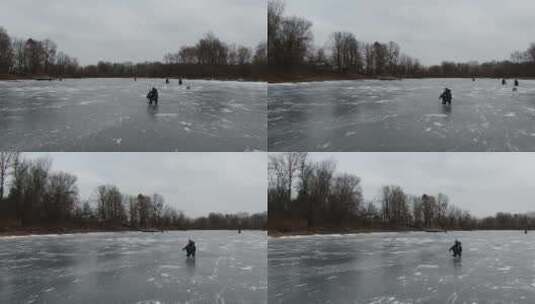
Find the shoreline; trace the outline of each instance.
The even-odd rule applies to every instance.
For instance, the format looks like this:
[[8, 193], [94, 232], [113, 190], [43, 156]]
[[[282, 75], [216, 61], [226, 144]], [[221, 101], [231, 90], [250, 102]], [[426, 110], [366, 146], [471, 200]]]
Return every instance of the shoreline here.
[[[348, 81], [369, 80], [390, 81], [415, 80], [438, 79], [471, 79], [474, 77], [466, 76], [424, 76], [420, 77], [414, 76], [403, 77], [385, 76], [381, 76], [372, 77], [360, 75], [333, 74], [323, 75], [292, 75], [291, 73], [287, 75], [279, 75], [275, 74], [267, 76], [251, 77], [193, 77], [191, 78], [185, 77], [181, 79], [186, 80], [225, 81], [248, 82], [275, 84], [283, 84], [316, 83], [338, 81]], [[51, 77], [47, 75], [20, 76], [14, 75], [0, 75], [0, 81], [12, 81], [31, 80], [43, 82], [52, 81], [60, 81], [59, 78]], [[104, 75], [100, 76], [91, 76], [75, 77], [73, 76], [63, 77], [62, 80], [71, 80], [76, 79], [80, 80], [91, 79], [133, 79], [133, 76], [116, 76]], [[140, 77], [137, 79], [163, 79], [178, 80], [178, 77]], [[529, 80], [535, 80], [535, 77], [522, 77], [514, 78], [507, 78], [508, 79]], [[476, 79], [494, 79], [498, 80], [502, 77], [476, 77]]]
[[[268, 82], [265, 80], [261, 77], [249, 77], [231, 78], [225, 77], [194, 77], [192, 78], [184, 77], [183, 80], [203, 80], [210, 81], [208, 80], [221, 81], [250, 82], [259, 82], [263, 83]], [[50, 77], [45, 75], [41, 77], [37, 76], [24, 76], [4, 75], [0, 75], [0, 81], [13, 81], [30, 80], [42, 82], [51, 82], [62, 81], [58, 78]], [[78, 77], [71, 76], [60, 78], [63, 80], [75, 80], [98, 79], [134, 79], [134, 76], [90, 76]], [[163, 79], [178, 80], [178, 77], [137, 77], [137, 79]]]
[[[391, 81], [416, 80], [441, 79], [471, 79], [474, 77], [460, 76], [427, 76], [425, 77], [405, 77], [401, 78], [377, 77], [311, 77], [295, 78], [279, 79], [275, 80], [271, 79], [268, 79], [268, 84], [289, 84], [312, 83], [316, 83], [338, 81], [349, 81], [368, 80]], [[505, 78], [507, 79], [530, 80], [535, 80], [535, 77], [525, 77], [523, 78], [520, 77], [516, 78]], [[481, 79], [490, 79], [499, 80], [503, 78], [498, 77], [477, 77], [476, 80]]]
[[[486, 231], [518, 231], [523, 233], [524, 229], [516, 229], [511, 228], [507, 229], [460, 229], [444, 230], [440, 231], [438, 230], [434, 231], [422, 229], [409, 229], [405, 230], [401, 229], [364, 229], [330, 230], [325, 230], [317, 229], [319, 230], [300, 231], [288, 232], [272, 231], [268, 231], [268, 237], [275, 238], [285, 238], [292, 237], [309, 236], [332, 235], [352, 235], [359, 234], [382, 233], [400, 233], [423, 232], [435, 234], [438, 233], [461, 232]], [[529, 228], [528, 231], [532, 231]]]
[[[180, 231], [236, 231], [239, 229], [218, 229], [214, 228], [210, 229], [169, 229], [149, 231], [144, 231], [140, 229], [80, 229], [45, 229], [33, 228], [31, 229], [23, 229], [19, 230], [7, 231], [0, 232], [0, 238], [13, 237], [38, 236], [66, 235], [86, 234], [95, 233], [108, 233], [131, 232], [154, 233], [160, 233]], [[242, 232], [247, 231], [265, 231], [267, 230], [255, 229], [242, 229]]]

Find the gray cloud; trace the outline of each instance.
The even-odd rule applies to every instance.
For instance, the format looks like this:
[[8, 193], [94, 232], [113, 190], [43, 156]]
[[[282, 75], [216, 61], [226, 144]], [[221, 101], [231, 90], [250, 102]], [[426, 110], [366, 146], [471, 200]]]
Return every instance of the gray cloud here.
[[334, 0], [330, 1], [316, 0], [287, 0], [287, 14], [301, 16], [313, 21], [316, 43], [320, 46], [327, 42], [331, 33], [335, 31], [352, 31], [360, 41], [395, 41], [400, 44], [403, 52], [420, 59], [423, 64], [437, 64], [444, 60], [465, 61], [476, 60], [480, 62], [497, 59], [508, 59], [513, 50], [525, 50], [531, 42], [535, 42], [535, 20], [532, 15], [535, 10], [535, 2], [530, 0], [503, 1], [499, 0], [395, 0]]
[[416, 195], [446, 193], [450, 198], [450, 202], [479, 216], [493, 215], [499, 211], [524, 213], [535, 211], [533, 179], [535, 170], [535, 153], [530, 153], [311, 153], [311, 158], [317, 160], [332, 159], [337, 162], [338, 172], [345, 172], [355, 174], [361, 178], [364, 195], [366, 199], [374, 199], [379, 197], [380, 187], [384, 185], [400, 185], [406, 193]]
[[262, 0], [198, 0], [194, 1], [182, 0], [51, 0], [44, 1], [22, 0], [0, 0], [0, 25], [6, 28], [10, 35], [23, 38], [32, 37], [38, 39], [49, 38], [57, 42], [61, 50], [79, 59], [82, 64], [91, 64], [100, 60], [113, 61], [146, 61], [161, 60], [165, 53], [178, 50], [180, 46], [194, 43], [204, 34], [211, 31], [226, 42], [241, 44], [252, 47], [261, 41], [266, 40], [266, 2]]
[[226, 213], [243, 212], [255, 213], [267, 211], [267, 158], [265, 153], [24, 153], [27, 158], [49, 157], [53, 162], [52, 170], [68, 172], [77, 176], [81, 199], [86, 199], [92, 196], [96, 187], [103, 184], [113, 184], [118, 186], [122, 192], [130, 195], [160, 193], [165, 197], [167, 203], [191, 216], [201, 216], [211, 212], [222, 212]]

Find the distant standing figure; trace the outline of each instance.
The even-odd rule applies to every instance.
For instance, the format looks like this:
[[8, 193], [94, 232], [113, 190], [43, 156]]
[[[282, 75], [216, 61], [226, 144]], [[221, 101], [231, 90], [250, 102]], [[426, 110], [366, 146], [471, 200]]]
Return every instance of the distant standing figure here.
[[476, 80], [476, 78], [472, 78], [472, 81], [475, 82]]
[[181, 85], [183, 84], [183, 82], [182, 78], [179, 78], [178, 84]]
[[453, 246], [449, 249], [450, 252], [453, 251], [453, 257], [461, 257], [462, 253], [462, 245], [460, 241], [456, 240]]
[[147, 99], [149, 100], [149, 104], [152, 105], [153, 101], [154, 101], [157, 106], [158, 104], [158, 93], [157, 89], [153, 87], [149, 93], [147, 95]]
[[519, 82], [518, 79], [515, 79], [514, 84], [515, 87], [518, 87], [519, 86]]
[[507, 83], [506, 79], [502, 79], [502, 85], [506, 85]]
[[169, 84], [170, 83], [169, 78], [166, 78], [166, 84]]
[[182, 249], [183, 251], [185, 250], [187, 254], [187, 257], [188, 259], [191, 255], [192, 258], [195, 258], [196, 250], [195, 242], [194, 241], [190, 239], [188, 242], [188, 244]]
[[452, 93], [450, 89], [449, 88], [445, 88], [443, 92], [440, 96], [440, 97], [438, 98], [442, 100], [442, 104], [447, 104], [451, 105], [452, 101]]
[[524, 234], [528, 234], [528, 230], [526, 229], [525, 228]]

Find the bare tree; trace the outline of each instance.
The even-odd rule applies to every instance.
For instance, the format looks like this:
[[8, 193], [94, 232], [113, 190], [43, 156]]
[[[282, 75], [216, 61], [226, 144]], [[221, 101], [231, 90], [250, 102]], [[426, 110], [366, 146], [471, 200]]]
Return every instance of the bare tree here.
[[222, 65], [227, 64], [228, 60], [228, 46], [224, 43], [212, 33], [207, 33], [196, 45], [198, 59], [200, 64]]
[[161, 225], [161, 219], [162, 213], [165, 203], [165, 201], [162, 195], [155, 193], [152, 197], [152, 205], [153, 211], [154, 223], [157, 227]]
[[49, 39], [46, 39], [42, 42], [44, 66], [44, 70], [45, 74], [50, 72], [50, 67], [55, 63], [57, 50], [57, 44], [53, 41]]
[[123, 201], [124, 197], [116, 185], [102, 185], [97, 188], [97, 210], [99, 219], [103, 221], [117, 224], [122, 223], [126, 218], [126, 212], [124, 208]]
[[422, 197], [423, 214], [424, 218], [424, 223], [425, 227], [432, 227], [435, 223], [436, 214], [437, 206], [436, 200], [434, 196], [432, 196], [424, 194]]
[[14, 62], [13, 63], [14, 56], [13, 47], [12, 49], [11, 39], [7, 32], [4, 28], [0, 27], [0, 73], [6, 73], [10, 72], [10, 71], [13, 66]]
[[273, 65], [286, 66], [304, 64], [306, 56], [310, 51], [313, 36], [311, 31], [312, 23], [304, 18], [296, 17], [284, 17], [284, 4], [282, 1], [272, 0], [268, 2], [268, 50], [269, 64]]
[[73, 175], [63, 172], [59, 172], [57, 173], [52, 173], [48, 178], [46, 193], [43, 205], [46, 219], [47, 221], [55, 223], [62, 223], [69, 219], [72, 214], [78, 200], [77, 177]]
[[285, 8], [284, 2], [280, 0], [269, 0], [268, 3], [268, 48], [269, 50], [268, 55], [270, 64], [274, 64], [277, 63], [277, 57], [274, 52], [278, 51], [280, 48], [280, 29], [282, 20]]
[[527, 53], [531, 62], [535, 62], [535, 43], [532, 43], [529, 48], [528, 47]]
[[437, 210], [436, 212], [438, 225], [439, 224], [443, 229], [446, 224], [446, 220], [449, 201], [449, 200], [448, 196], [442, 193], [439, 193], [436, 198], [436, 203]]
[[24, 49], [25, 41], [21, 39], [14, 39], [12, 45], [13, 45], [14, 57], [14, 70], [18, 73], [22, 73], [25, 71], [25, 67], [26, 59]]
[[254, 57], [253, 61], [254, 63], [259, 65], [263, 65], [267, 63], [267, 44], [264, 42], [262, 42], [258, 44], [256, 48]]
[[350, 70], [356, 72], [360, 71], [361, 67], [361, 59], [360, 48], [359, 43], [355, 37], [352, 33], [342, 32], [334, 32], [331, 38], [333, 60], [335, 64], [339, 71], [343, 71]]
[[527, 52], [515, 51], [511, 54], [510, 58], [513, 63], [517, 64], [526, 62], [530, 61], [529, 55]]
[[10, 168], [11, 168], [18, 158], [19, 157], [19, 153], [15, 152], [0, 152], [0, 200], [4, 199], [5, 189], [7, 179], [9, 172], [8, 172]]
[[362, 191], [360, 185], [360, 178], [354, 175], [346, 174], [342, 174], [335, 177], [332, 184], [331, 195], [329, 200], [330, 212], [333, 221], [338, 221], [342, 222], [354, 218], [362, 204]]
[[244, 46], [240, 46], [237, 50], [237, 60], [238, 64], [243, 65], [251, 62], [252, 55], [252, 51], [248, 48]]
[[400, 48], [400, 46], [396, 43], [392, 41], [391, 40], [388, 44], [387, 49], [387, 63], [389, 71], [391, 75], [395, 75], [396, 74], [396, 70], [399, 64]]
[[187, 64], [192, 64], [199, 63], [198, 52], [197, 47], [185, 46], [179, 50], [180, 63]]

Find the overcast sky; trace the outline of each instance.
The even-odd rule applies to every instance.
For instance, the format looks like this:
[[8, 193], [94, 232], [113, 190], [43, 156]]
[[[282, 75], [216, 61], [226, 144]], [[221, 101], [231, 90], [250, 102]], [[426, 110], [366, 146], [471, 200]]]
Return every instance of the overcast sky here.
[[287, 14], [306, 18], [314, 23], [313, 29], [316, 45], [323, 46], [333, 31], [349, 31], [354, 33], [359, 40], [368, 42], [379, 41], [383, 42], [396, 41], [401, 45], [402, 52], [417, 58], [424, 64], [438, 64], [444, 60], [463, 61], [475, 60], [482, 61], [497, 59], [507, 59], [514, 50], [526, 50], [531, 42], [535, 42], [535, 1], [531, 0], [395, 0], [286, 0]]
[[158, 193], [163, 195], [167, 203], [191, 216], [202, 216], [212, 212], [234, 213], [239, 212], [257, 213], [267, 211], [267, 157], [265, 153], [24, 153], [27, 158], [48, 157], [53, 160], [52, 170], [68, 172], [77, 176], [81, 199], [89, 199], [100, 184], [115, 184], [124, 193], [133, 195]]
[[310, 157], [316, 160], [333, 159], [337, 162], [337, 171], [355, 174], [360, 177], [364, 196], [367, 200], [378, 198], [380, 189], [383, 185], [400, 185], [406, 193], [415, 195], [444, 193], [449, 196], [450, 202], [461, 208], [469, 210], [472, 214], [481, 217], [495, 214], [500, 211], [524, 213], [535, 211], [535, 153], [311, 153]]
[[12, 37], [41, 39], [50, 38], [56, 42], [61, 50], [70, 55], [78, 58], [81, 64], [91, 64], [101, 60], [117, 62], [128, 61], [136, 62], [161, 60], [164, 54], [178, 49], [182, 45], [195, 43], [204, 34], [211, 31], [226, 42], [242, 44], [251, 47], [267, 39], [267, 11], [266, 0], [90, 0], [48, 0], [44, 1], [26, 0], [0, 0], [0, 26], [4, 27]]

